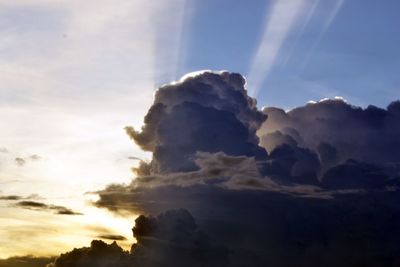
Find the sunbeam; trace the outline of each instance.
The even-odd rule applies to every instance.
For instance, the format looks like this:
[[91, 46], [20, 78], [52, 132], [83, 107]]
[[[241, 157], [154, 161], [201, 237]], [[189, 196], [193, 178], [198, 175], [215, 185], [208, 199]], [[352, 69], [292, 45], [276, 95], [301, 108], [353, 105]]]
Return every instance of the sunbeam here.
[[153, 67], [156, 71], [155, 85], [157, 86], [171, 80], [177, 80], [181, 66], [184, 59], [185, 50], [185, 37], [184, 33], [189, 19], [189, 0], [174, 0], [172, 1], [167, 1], [159, 6], [157, 7], [155, 16], [157, 23], [157, 28], [156, 26], [157, 36], [155, 46], [155, 53], [157, 56]]
[[304, 61], [303, 62], [302, 67], [305, 67], [308, 63], [310, 57], [321, 41], [323, 37], [329, 28], [336, 17], [338, 13], [342, 7], [345, 1], [346, 0], [336, 0], [334, 7], [330, 11], [327, 17], [327, 18], [323, 24], [321, 31], [318, 36], [317, 38], [307, 53]]
[[282, 46], [296, 19], [300, 13], [306, 1], [302, 0], [292, 0], [290, 1], [275, 1], [269, 9], [269, 11], [266, 16], [266, 25], [259, 45], [256, 51], [249, 71], [247, 77], [248, 77], [247, 81], [250, 95], [255, 96], [257, 95], [264, 81], [268, 76], [273, 66]]
[[305, 30], [309, 24], [312, 17], [313, 17], [314, 13], [320, 2], [320, 0], [313, 0], [313, 2], [311, 6], [311, 8], [309, 8], [305, 19], [297, 36], [295, 40], [290, 47], [289, 51], [283, 61], [283, 66], [285, 66], [289, 60], [291, 56], [299, 41], [303, 35]]

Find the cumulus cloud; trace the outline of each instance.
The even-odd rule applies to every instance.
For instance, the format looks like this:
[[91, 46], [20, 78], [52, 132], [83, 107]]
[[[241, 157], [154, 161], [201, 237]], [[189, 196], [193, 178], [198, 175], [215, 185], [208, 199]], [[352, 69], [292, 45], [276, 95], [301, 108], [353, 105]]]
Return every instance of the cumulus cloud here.
[[130, 253], [124, 251], [115, 242], [111, 244], [107, 244], [102, 241], [94, 240], [89, 248], [74, 249], [73, 251], [63, 254], [47, 267], [70, 267], [91, 266], [95, 267], [102, 266], [114, 267], [131, 266], [145, 267], [158, 266], [212, 266], [219, 267], [228, 266], [228, 252], [225, 248], [214, 245], [209, 237], [198, 229], [195, 221], [193, 217], [188, 211], [180, 209], [181, 210], [170, 210], [155, 217], [142, 215], [137, 218], [135, 222], [135, 226], [132, 230], [133, 234], [137, 241], [132, 247]]
[[[385, 110], [371, 105], [364, 109], [349, 104], [342, 98], [326, 99], [317, 102], [313, 102], [301, 107], [298, 107], [287, 112], [281, 109], [273, 107], [267, 107], [262, 110], [268, 117], [258, 132], [262, 141], [261, 145], [272, 154], [283, 145], [307, 149], [318, 156], [321, 166], [319, 176], [323, 185], [338, 189], [342, 184], [345, 189], [348, 185], [339, 182], [345, 176], [352, 180], [353, 186], [370, 188], [365, 182], [370, 176], [370, 168], [375, 169], [378, 183], [382, 183], [388, 177], [400, 177], [400, 171], [400, 126], [399, 101], [392, 102]], [[340, 169], [347, 169], [349, 175], [331, 174]], [[336, 177], [341, 176], [342, 178], [334, 179], [332, 175]], [[367, 178], [353, 178], [357, 176]], [[322, 181], [329, 178], [329, 182]], [[338, 184], [332, 183], [337, 180]]]
[[90, 247], [75, 249], [70, 252], [61, 255], [56, 259], [54, 263], [48, 264], [47, 267], [85, 267], [83, 266], [102, 267], [127, 266], [125, 263], [125, 259], [128, 255], [128, 253], [118, 246], [116, 242], [109, 244], [99, 240], [93, 240]]
[[[152, 162], [141, 161], [135, 171], [137, 176], [128, 184], [113, 184], [95, 193], [100, 197], [93, 205], [121, 214], [146, 214], [137, 218], [133, 232], [136, 241], [130, 253], [119, 250], [115, 244], [96, 243], [89, 248], [78, 249], [59, 257], [54, 266], [124, 266], [349, 266], [395, 266], [400, 264], [399, 228], [400, 220], [400, 202], [398, 168], [400, 145], [394, 136], [398, 136], [400, 107], [399, 102], [394, 102], [385, 109], [370, 107], [364, 109], [352, 106], [341, 99], [327, 100], [297, 108], [287, 112], [278, 108], [266, 108], [260, 114], [253, 99], [249, 98], [244, 87], [244, 78], [234, 73], [205, 71], [188, 76], [177, 82], [163, 86], [157, 91], [154, 102], [145, 118], [141, 132], [129, 127], [126, 132], [140, 147], [153, 153]], [[102, 248], [104, 261], [94, 258], [96, 246]], [[160, 214], [154, 218], [148, 214]]]
[[351, 105], [340, 98], [324, 100], [316, 103], [311, 103], [301, 107], [298, 107], [287, 112], [281, 109], [275, 108], [264, 108], [263, 112], [269, 116], [259, 131], [260, 136], [264, 136], [278, 131], [282, 132], [296, 140], [299, 138], [286, 130], [284, 130], [289, 128], [298, 133], [302, 139], [300, 145], [316, 151], [321, 143], [332, 146], [336, 150], [337, 156], [339, 161], [350, 159], [372, 162], [377, 163], [399, 161], [400, 155], [400, 151], [397, 149], [400, 145], [400, 141], [397, 137], [400, 133], [400, 115], [398, 112], [400, 105], [399, 101], [394, 102], [389, 105], [387, 109], [383, 109], [373, 106], [369, 106], [364, 109]]
[[352, 189], [356, 188], [375, 189], [381, 188], [388, 184], [388, 181], [385, 179], [387, 175], [379, 168], [374, 165], [353, 160], [349, 160], [337, 166], [331, 168], [327, 171], [323, 177], [322, 183], [324, 187], [335, 189]]
[[317, 185], [318, 181], [317, 177], [320, 169], [320, 163], [317, 154], [308, 149], [299, 147], [296, 145], [292, 145], [283, 144], [273, 150], [270, 155], [270, 160], [264, 166], [264, 173], [282, 182], [290, 182], [300, 184], [310, 184]]
[[155, 217], [147, 217], [142, 215], [137, 218], [133, 229], [133, 233], [138, 242], [132, 246], [132, 256], [140, 258], [137, 266], [228, 266], [228, 252], [224, 247], [220, 247], [213, 244], [211, 239], [204, 233], [199, 230], [193, 217], [187, 210], [179, 209], [181, 210], [170, 210]]
[[267, 117], [257, 110], [255, 99], [248, 97], [244, 86], [246, 81], [240, 74], [225, 72], [211, 72], [207, 71], [196, 75], [187, 77], [177, 82], [163, 86], [157, 90], [153, 104], [150, 108], [144, 120], [144, 125], [140, 132], [130, 127], [126, 127], [126, 132], [142, 149], [153, 152], [153, 157], [150, 170], [151, 174], [195, 170], [196, 166], [193, 160], [193, 156], [197, 151], [208, 152], [222, 152], [234, 156], [253, 156], [257, 159], [264, 159], [267, 155], [264, 149], [258, 146], [258, 138], [255, 133], [261, 124]]

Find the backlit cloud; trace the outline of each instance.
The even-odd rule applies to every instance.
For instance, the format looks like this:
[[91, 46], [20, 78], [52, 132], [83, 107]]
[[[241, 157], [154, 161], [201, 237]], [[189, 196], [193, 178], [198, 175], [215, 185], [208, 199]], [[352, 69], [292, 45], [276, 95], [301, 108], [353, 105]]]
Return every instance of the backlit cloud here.
[[[201, 130], [196, 138], [179, 138], [184, 144], [195, 148], [189, 158], [194, 167], [188, 169], [174, 168], [182, 163], [182, 158], [173, 158], [163, 163], [168, 170], [150, 169], [142, 172], [129, 184], [113, 184], [97, 192], [99, 199], [93, 204], [119, 214], [130, 213], [159, 214], [171, 209], [183, 208], [191, 214], [179, 220], [179, 227], [161, 227], [161, 236], [151, 234], [154, 229], [158, 229], [158, 219], [140, 216], [136, 222], [137, 231], [143, 233], [144, 237], [136, 236], [138, 243], [133, 246], [129, 261], [135, 261], [135, 255], [141, 251], [145, 256], [141, 260], [145, 263], [178, 265], [189, 260], [195, 260], [191, 266], [203, 263], [196, 252], [191, 257], [175, 260], [163, 255], [174, 252], [164, 238], [176, 236], [177, 240], [185, 240], [184, 245], [190, 245], [193, 239], [186, 240], [186, 235], [193, 236], [190, 229], [186, 230], [184, 221], [196, 220], [196, 226], [212, 239], [214, 253], [228, 251], [221, 266], [286, 266], [357, 265], [376, 266], [398, 262], [396, 238], [393, 234], [398, 231], [399, 176], [389, 175], [386, 170], [395, 170], [397, 156], [396, 152], [400, 146], [395, 138], [386, 137], [397, 136], [398, 114], [398, 102], [393, 102], [386, 110], [373, 107], [363, 109], [353, 106], [338, 98], [300, 107], [287, 112], [277, 108], [267, 108], [263, 111], [268, 117], [262, 126], [256, 124], [262, 145], [271, 152], [258, 159], [254, 154], [228, 154], [222, 145], [221, 151], [200, 150], [197, 146], [208, 133]], [[156, 146], [168, 144], [160, 134], [170, 133], [159, 126], [164, 119], [156, 109], [156, 103], [150, 110], [141, 133], [131, 129], [130, 136], [145, 148], [153, 152], [153, 160], [158, 160]], [[189, 79], [179, 84], [161, 88], [155, 102], [166, 103], [160, 113], [168, 116], [181, 101], [180, 96], [190, 103], [192, 94], [199, 95], [197, 82]], [[223, 106], [217, 94], [211, 94], [207, 101], [202, 102], [202, 97], [196, 97], [198, 105], [212, 106], [221, 111], [228, 112], [245, 126], [247, 120], [242, 121], [240, 109], [225, 99]], [[182, 120], [180, 116], [175, 116], [167, 124], [178, 123], [180, 129], [201, 129], [202, 121], [197, 119], [203, 113], [192, 113], [191, 120]], [[221, 80], [234, 74], [212, 73], [210, 81], [208, 72], [194, 76], [195, 81], [206, 81], [217, 88], [225, 88]], [[351, 154], [343, 153], [341, 143], [354, 139], [357, 147]], [[387, 146], [393, 147], [385, 156], [375, 149]], [[229, 141], [236, 132], [226, 133], [220, 129]], [[231, 142], [230, 147], [241, 146], [241, 142]], [[235, 92], [235, 86], [230, 86], [223, 90]], [[237, 105], [244, 103], [241, 97], [236, 97]], [[208, 120], [218, 121], [218, 116], [209, 116]], [[157, 250], [155, 258], [146, 253]], [[180, 251], [185, 255], [186, 248], [180, 245]], [[164, 219], [167, 225], [175, 221], [171, 219]], [[363, 138], [371, 138], [371, 142], [363, 142]], [[175, 229], [181, 229], [184, 233], [175, 233]], [[116, 267], [123, 264], [115, 260]], [[206, 86], [201, 91], [209, 92]]]
[[154, 102], [144, 120], [145, 123], [140, 132], [131, 127], [126, 127], [126, 132], [142, 149], [153, 152], [153, 158], [150, 169], [151, 173], [164, 173], [182, 171], [188, 171], [196, 169], [193, 157], [197, 151], [208, 152], [223, 152], [229, 155], [241, 156], [239, 155], [253, 156], [257, 159], [265, 159], [267, 155], [264, 149], [258, 146], [258, 138], [255, 133], [266, 117], [257, 110], [255, 99], [248, 97], [244, 87], [244, 78], [238, 74], [226, 72], [206, 72], [185, 78], [178, 82], [160, 87], [156, 92]]

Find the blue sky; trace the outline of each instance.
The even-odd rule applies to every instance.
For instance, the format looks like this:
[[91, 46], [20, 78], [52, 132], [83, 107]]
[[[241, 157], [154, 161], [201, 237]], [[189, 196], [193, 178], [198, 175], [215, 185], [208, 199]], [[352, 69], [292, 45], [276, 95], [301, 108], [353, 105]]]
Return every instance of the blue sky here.
[[[290, 108], [312, 100], [339, 95], [344, 97], [353, 104], [365, 106], [371, 104], [384, 107], [391, 101], [399, 98], [400, 77], [398, 73], [400, 68], [400, 36], [398, 28], [400, 21], [398, 14], [400, 2], [392, 0], [379, 1], [367, 0], [338, 1], [334, 0], [324, 1], [311, 0], [300, 3], [305, 6], [304, 10], [296, 10], [299, 14], [288, 29], [288, 33], [279, 47], [278, 53], [269, 72], [265, 73], [257, 95], [260, 106], [272, 105]], [[181, 52], [184, 60], [179, 70], [179, 74], [200, 69], [225, 69], [240, 72], [248, 77], [254, 56], [262, 39], [264, 28], [268, 26], [268, 20], [273, 14], [274, 1], [231, 1], [225, 0], [211, 1], [210, 0], [190, 2], [186, 11], [190, 14], [183, 37], [186, 41], [186, 50]], [[335, 6], [341, 3], [334, 15]], [[283, 16], [291, 10], [285, 9]], [[314, 13], [310, 12], [315, 4]]]

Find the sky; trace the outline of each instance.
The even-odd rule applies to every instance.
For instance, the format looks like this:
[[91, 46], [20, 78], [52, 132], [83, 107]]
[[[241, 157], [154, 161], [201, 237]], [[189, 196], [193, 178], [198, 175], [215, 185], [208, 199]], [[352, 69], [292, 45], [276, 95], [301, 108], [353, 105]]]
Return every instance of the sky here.
[[135, 217], [99, 209], [89, 203], [99, 197], [90, 193], [102, 189], [112, 183], [129, 183], [134, 175], [130, 168], [139, 164], [137, 159], [152, 160], [152, 151], [143, 151], [140, 146], [131, 142], [123, 129], [129, 124], [138, 130], [143, 124], [143, 119], [153, 102], [156, 89], [189, 73], [200, 70], [226, 70], [244, 74], [248, 94], [257, 99], [257, 107], [273, 106], [288, 110], [309, 102], [340, 96], [356, 106], [366, 107], [371, 104], [384, 108], [393, 100], [399, 99], [400, 39], [398, 32], [400, 2], [396, 0], [375, 1], [371, 0], [279, 0], [275, 1], [181, 0], [150, 1], [144, 0], [120, 1], [70, 1], [28, 0], [0, 1], [0, 117], [0, 198], [0, 258], [31, 254], [39, 256], [55, 255], [72, 248], [87, 245], [95, 237], [116, 235], [126, 237], [118, 243], [128, 249], [133, 241], [131, 230]]

